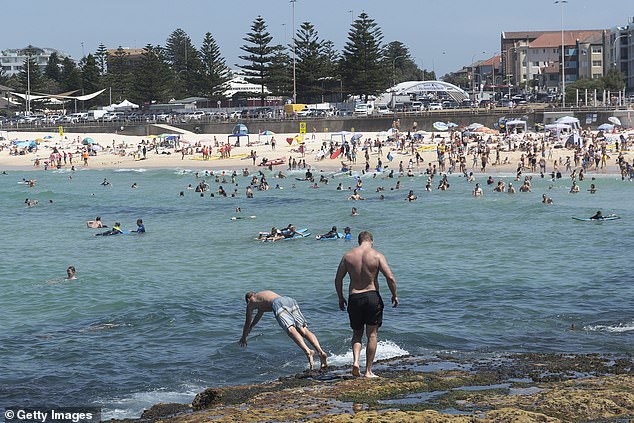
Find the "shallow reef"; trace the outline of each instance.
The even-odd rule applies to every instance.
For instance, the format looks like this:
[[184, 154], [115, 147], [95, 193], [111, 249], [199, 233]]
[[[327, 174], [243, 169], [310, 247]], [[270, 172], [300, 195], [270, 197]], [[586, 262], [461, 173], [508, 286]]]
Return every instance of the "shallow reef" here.
[[333, 368], [320, 372], [308, 372], [262, 384], [213, 388], [200, 392], [191, 404], [159, 404], [144, 412], [140, 419], [124, 420], [131, 422], [279, 422], [425, 422], [444, 423], [527, 422], [634, 422], [634, 362], [633, 357], [594, 355], [517, 354], [492, 356], [476, 360], [449, 356], [429, 358], [406, 356], [375, 363], [375, 370], [381, 377], [376, 379], [352, 378], [346, 368]]

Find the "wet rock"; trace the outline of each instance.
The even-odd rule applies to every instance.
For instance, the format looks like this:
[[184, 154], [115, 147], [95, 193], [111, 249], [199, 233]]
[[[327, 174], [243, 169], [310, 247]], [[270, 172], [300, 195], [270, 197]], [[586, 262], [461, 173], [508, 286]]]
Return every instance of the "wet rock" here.
[[192, 402], [192, 408], [196, 411], [206, 409], [218, 404], [222, 400], [222, 395], [220, 390], [212, 388], [205, 389], [205, 391], [198, 393]]
[[153, 406], [149, 409], [143, 411], [141, 418], [142, 421], [153, 421], [166, 418], [175, 416], [182, 413], [191, 412], [191, 408], [189, 405], [174, 403], [160, 403]]

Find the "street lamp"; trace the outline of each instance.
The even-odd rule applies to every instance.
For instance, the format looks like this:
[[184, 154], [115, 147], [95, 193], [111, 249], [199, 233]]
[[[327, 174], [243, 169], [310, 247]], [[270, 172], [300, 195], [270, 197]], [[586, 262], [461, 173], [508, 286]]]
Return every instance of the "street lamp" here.
[[565, 59], [564, 28], [564, 5], [569, 2], [566, 0], [555, 0], [553, 4], [559, 4], [561, 9], [561, 64], [562, 86], [562, 105], [565, 109], [566, 106], [565, 73]]
[[478, 55], [482, 54], [486, 54], [486, 51], [483, 51], [479, 53], [475, 53], [472, 57], [471, 65], [472, 85], [472, 94], [475, 100], [475, 57]]
[[628, 37], [629, 38], [633, 35], [630, 33], [626, 33], [628, 34], [622, 34], [614, 38], [611, 43], [612, 47], [613, 55], [612, 57], [613, 61], [613, 65], [615, 68], [617, 64], [616, 59], [617, 54], [616, 53], [616, 41], [622, 38]]
[[293, 35], [292, 39], [293, 43], [293, 104], [296, 104], [297, 95], [296, 86], [296, 45], [295, 22], [295, 4], [297, 0], [289, 0], [292, 5], [292, 27]]

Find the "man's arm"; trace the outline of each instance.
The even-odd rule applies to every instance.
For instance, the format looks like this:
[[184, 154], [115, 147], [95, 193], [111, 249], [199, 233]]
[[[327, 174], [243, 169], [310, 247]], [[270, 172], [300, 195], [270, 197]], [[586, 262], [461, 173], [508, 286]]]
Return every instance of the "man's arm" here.
[[398, 307], [398, 302], [396, 282], [395, 278], [390, 268], [384, 255], [380, 253], [379, 260], [379, 269], [381, 273], [385, 276], [388, 286], [391, 292], [392, 296], [391, 300], [393, 307]]
[[347, 303], [343, 294], [343, 280], [347, 272], [345, 264], [343, 257], [338, 267], [335, 279], [335, 286], [339, 301], [339, 306], [340, 310], [344, 310]]
[[239, 341], [240, 346], [246, 346], [247, 344], [246, 339], [251, 329], [252, 325], [252, 314], [253, 308], [249, 302], [246, 307], [246, 315], [242, 336]]

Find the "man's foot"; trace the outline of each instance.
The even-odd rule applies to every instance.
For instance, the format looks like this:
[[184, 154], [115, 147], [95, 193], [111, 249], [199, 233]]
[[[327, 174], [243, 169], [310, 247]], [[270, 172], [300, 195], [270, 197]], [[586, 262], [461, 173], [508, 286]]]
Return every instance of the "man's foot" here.
[[328, 367], [327, 360], [327, 356], [325, 352], [320, 353], [321, 369], [325, 369]]
[[353, 365], [352, 368], [352, 375], [355, 377], [360, 377], [360, 369], [358, 365]]
[[314, 356], [315, 352], [313, 350], [309, 350], [308, 354], [307, 352], [308, 361], [309, 359], [310, 370], [312, 371], [314, 368]]
[[366, 371], [365, 375], [363, 376], [366, 378], [378, 378], [380, 377], [371, 372], [373, 371]]

